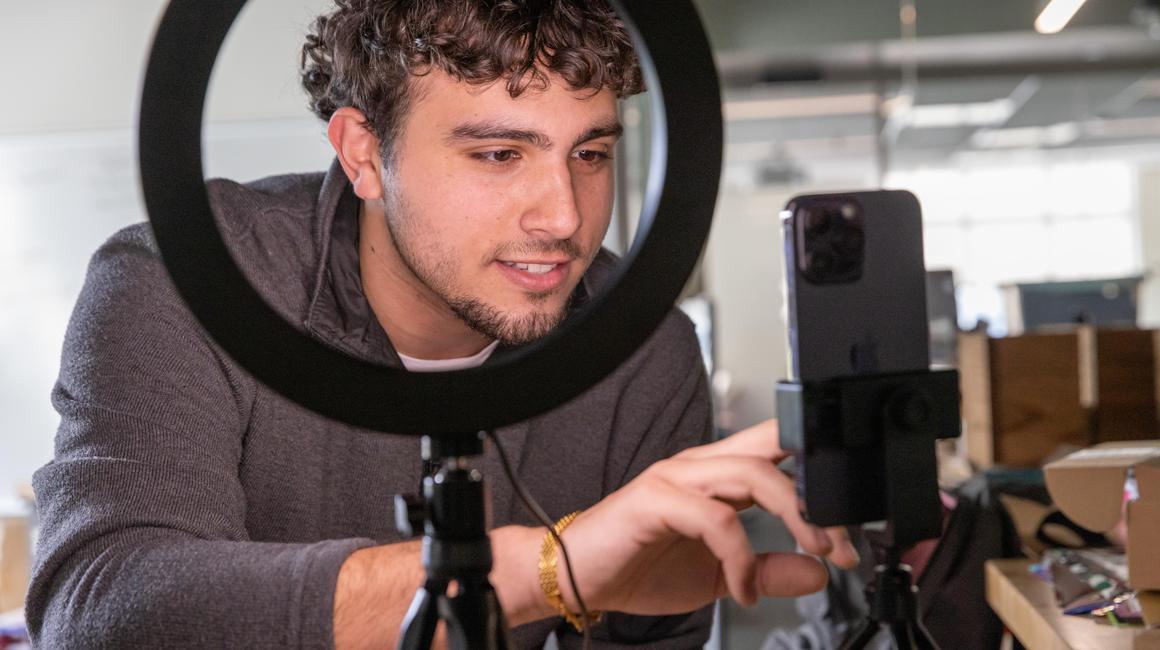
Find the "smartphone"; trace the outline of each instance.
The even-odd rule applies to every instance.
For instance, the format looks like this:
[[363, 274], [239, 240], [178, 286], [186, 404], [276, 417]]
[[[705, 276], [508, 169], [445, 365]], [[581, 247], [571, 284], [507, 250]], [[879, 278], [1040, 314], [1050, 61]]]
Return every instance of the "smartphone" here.
[[[841, 378], [928, 370], [930, 359], [921, 209], [915, 195], [905, 191], [863, 191], [846, 193], [807, 195], [792, 198], [781, 215], [784, 238], [789, 370], [792, 382], [806, 383]], [[859, 446], [816, 443], [841, 425], [841, 413], [828, 408], [827, 421], [806, 424], [795, 453], [799, 496], [803, 498], [807, 518], [820, 525], [852, 524], [883, 519], [887, 516], [885, 463], [882, 443]]]
[[908, 191], [890, 190], [799, 196], [792, 199], [782, 213], [791, 380], [810, 381], [857, 375], [926, 370], [930, 363], [921, 208], [917, 199]]

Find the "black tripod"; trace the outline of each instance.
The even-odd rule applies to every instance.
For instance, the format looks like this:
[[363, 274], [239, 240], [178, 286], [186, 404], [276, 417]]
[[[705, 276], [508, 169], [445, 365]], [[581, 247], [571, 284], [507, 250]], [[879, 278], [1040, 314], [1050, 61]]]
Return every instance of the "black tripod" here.
[[947, 370], [846, 377], [807, 383], [783, 382], [778, 385], [778, 407], [782, 446], [797, 456], [798, 485], [809, 519], [822, 527], [886, 520], [885, 560], [876, 567], [876, 580], [865, 589], [870, 610], [866, 619], [843, 641], [842, 650], [864, 649], [884, 627], [891, 633], [899, 650], [938, 648], [920, 622], [917, 595], [910, 568], [899, 561], [902, 551], [922, 540], [937, 537], [941, 532], [941, 508], [938, 491], [935, 439], [958, 436], [960, 425], [958, 372]]
[[[445, 621], [449, 647], [454, 650], [506, 650], [511, 644], [501, 606], [488, 577], [492, 564], [491, 546], [486, 530], [483, 482], [479, 472], [468, 467], [467, 458], [483, 454], [483, 433], [473, 436], [446, 438], [423, 437], [422, 454], [426, 465], [439, 468], [436, 474], [424, 478], [422, 498], [396, 496], [396, 523], [404, 535], [413, 536], [421, 524], [423, 532], [422, 560], [426, 573], [426, 581], [416, 594], [405, 618], [399, 644], [400, 650], [425, 650], [431, 647], [439, 620]], [[453, 582], [455, 595], [448, 594]]]
[[875, 568], [875, 582], [866, 586], [866, 594], [869, 610], [867, 617], [843, 639], [841, 650], [853, 650], [867, 647], [885, 627], [892, 636], [896, 647], [900, 650], [937, 650], [938, 646], [920, 622], [917, 599], [918, 589], [913, 583], [910, 567], [899, 562], [896, 554], [891, 551], [892, 557]]

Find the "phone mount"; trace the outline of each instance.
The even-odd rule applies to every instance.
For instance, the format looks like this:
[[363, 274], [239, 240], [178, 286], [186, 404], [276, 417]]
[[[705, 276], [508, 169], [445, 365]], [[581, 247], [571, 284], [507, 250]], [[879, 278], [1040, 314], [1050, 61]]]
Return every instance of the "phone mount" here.
[[[422, 437], [422, 455], [427, 467], [438, 468], [436, 474], [424, 478], [422, 498], [396, 497], [396, 526], [404, 536], [413, 537], [422, 529], [422, 561], [427, 578], [415, 596], [405, 618], [398, 647], [402, 650], [423, 650], [432, 647], [438, 621], [445, 621], [449, 648], [456, 649], [504, 650], [512, 645], [504, 616], [494, 589], [488, 578], [492, 565], [491, 545], [486, 530], [485, 495], [481, 473], [469, 467], [468, 458], [483, 454], [483, 432], [475, 436], [451, 438]], [[454, 595], [448, 593], [454, 581]]]
[[804, 382], [780, 382], [776, 388], [781, 447], [796, 456], [798, 493], [804, 502], [806, 519], [820, 526], [838, 526], [884, 520], [887, 525], [885, 560], [876, 569], [876, 582], [867, 587], [868, 617], [843, 643], [843, 649], [865, 648], [883, 627], [888, 628], [899, 649], [938, 647], [919, 621], [916, 588], [909, 567], [899, 561], [903, 551], [919, 541], [940, 536], [942, 520], [937, 478], [936, 439], [958, 437], [961, 426], [958, 371], [952, 370], [922, 371], [856, 376]]

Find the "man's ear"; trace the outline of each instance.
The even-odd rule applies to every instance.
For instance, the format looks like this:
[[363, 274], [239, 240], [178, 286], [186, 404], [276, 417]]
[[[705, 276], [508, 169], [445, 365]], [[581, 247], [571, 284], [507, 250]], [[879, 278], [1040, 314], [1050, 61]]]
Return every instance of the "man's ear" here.
[[335, 111], [328, 124], [327, 135], [345, 172], [353, 186], [355, 192], [362, 200], [377, 200], [382, 198], [383, 194], [382, 188], [380, 144], [378, 138], [365, 126], [366, 118], [362, 112], [352, 107], [343, 107]]

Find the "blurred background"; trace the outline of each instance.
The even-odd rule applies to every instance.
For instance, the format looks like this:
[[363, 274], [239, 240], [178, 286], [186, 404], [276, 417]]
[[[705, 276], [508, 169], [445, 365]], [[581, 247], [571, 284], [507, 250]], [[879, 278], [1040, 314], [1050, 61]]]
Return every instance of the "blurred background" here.
[[[713, 233], [684, 305], [700, 326], [723, 431], [737, 429], [774, 415], [773, 384], [786, 375], [779, 211], [794, 193], [886, 187], [909, 189], [923, 202], [933, 338], [940, 361], [953, 364], [960, 331], [1007, 338], [1046, 325], [1078, 320], [1141, 328], [1160, 324], [1160, 41], [1160, 3], [1155, 0], [1088, 0], [1056, 34], [1035, 30], [1045, 0], [978, 0], [970, 3], [917, 0], [698, 0], [721, 70], [726, 126], [725, 168]], [[160, 0], [59, 0], [52, 2], [0, 2], [0, 24], [10, 26], [0, 49], [6, 68], [0, 112], [0, 366], [0, 517], [27, 512], [23, 494], [34, 470], [50, 458], [57, 417], [48, 402], [65, 327], [91, 252], [118, 228], [145, 219], [135, 170], [135, 107], [151, 32], [165, 3]], [[251, 0], [221, 55], [210, 95], [205, 134], [207, 175], [249, 180], [271, 174], [324, 169], [332, 158], [320, 124], [308, 111], [295, 71], [307, 23], [328, 6], [326, 0]], [[649, 107], [644, 97], [627, 103], [617, 211], [606, 245], [620, 252], [631, 246], [647, 158]], [[733, 616], [739, 631], [749, 615], [758, 629], [769, 621], [749, 611]], [[1034, 310], [1029, 295], [1065, 295]], [[757, 647], [736, 636], [730, 647]], [[20, 604], [0, 599], [0, 612]]]

